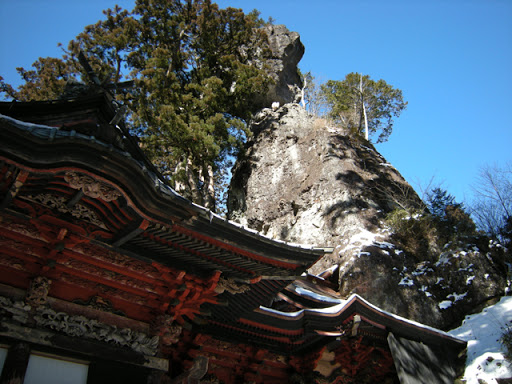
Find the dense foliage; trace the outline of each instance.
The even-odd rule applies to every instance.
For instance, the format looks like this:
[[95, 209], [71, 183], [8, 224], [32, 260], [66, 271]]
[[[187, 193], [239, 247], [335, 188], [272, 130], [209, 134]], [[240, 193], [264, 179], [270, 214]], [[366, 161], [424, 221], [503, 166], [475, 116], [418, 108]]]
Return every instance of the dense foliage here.
[[402, 91], [394, 88], [383, 80], [374, 81], [369, 76], [356, 73], [350, 73], [341, 81], [330, 80], [321, 86], [322, 92], [328, 107], [328, 114], [335, 122], [355, 134], [363, 136], [368, 140], [378, 134], [376, 142], [385, 142], [393, 130], [393, 117], [398, 117], [408, 104], [403, 100]]
[[141, 145], [151, 159], [177, 190], [198, 203], [215, 210], [216, 184], [221, 183], [228, 161], [238, 150], [248, 134], [245, 123], [253, 111], [252, 99], [258, 94], [265, 92], [270, 80], [264, 70], [250, 64], [255, 57], [263, 62], [269, 51], [266, 35], [259, 27], [263, 24], [256, 11], [246, 15], [241, 10], [232, 8], [222, 9], [208, 0], [138, 0], [133, 10], [129, 12], [118, 7], [104, 11], [106, 19], [88, 27], [70, 43], [62, 58], [41, 58], [33, 64], [34, 70], [17, 69], [26, 82], [16, 90], [1, 81], [1, 91], [11, 97], [21, 101], [54, 99], [63, 93], [67, 82], [74, 79], [89, 79], [77, 59], [80, 51], [85, 52], [99, 83], [115, 83], [127, 79], [135, 80], [135, 86], [126, 92], [118, 93], [117, 98], [130, 107], [133, 130], [141, 140]]
[[416, 255], [421, 255], [427, 259], [431, 256], [438, 253], [440, 249], [465, 243], [470, 239], [478, 236], [475, 225], [462, 203], [458, 203], [446, 190], [436, 187], [427, 192], [423, 206], [400, 207], [388, 214], [386, 219], [387, 223], [392, 229], [396, 239], [406, 251]]
[[437, 187], [427, 193], [426, 203], [431, 216], [435, 223], [438, 230], [439, 235], [444, 243], [466, 236], [474, 235], [476, 232], [476, 226], [468, 213], [467, 213], [463, 203], [456, 202], [455, 197], [448, 193], [447, 191]]

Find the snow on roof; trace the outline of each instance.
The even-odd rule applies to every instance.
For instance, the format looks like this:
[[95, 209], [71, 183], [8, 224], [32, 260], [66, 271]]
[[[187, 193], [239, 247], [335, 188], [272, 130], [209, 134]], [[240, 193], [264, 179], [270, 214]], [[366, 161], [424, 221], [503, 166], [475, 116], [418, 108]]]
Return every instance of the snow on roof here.
[[311, 298], [315, 300], [321, 301], [326, 303], [339, 304], [344, 302], [344, 300], [333, 298], [313, 291], [306, 288], [293, 285], [293, 288], [296, 293], [303, 296]]
[[[309, 313], [314, 313], [335, 315], [341, 313], [344, 309], [357, 300], [359, 301], [381, 314], [394, 319], [398, 321], [409, 325], [418, 328], [437, 334], [459, 342], [463, 341], [463, 339], [455, 336], [443, 331], [391, 313], [381, 309], [378, 307], [372, 304], [357, 294], [352, 294], [347, 300], [337, 300], [338, 304], [325, 308], [305, 309], [295, 312], [283, 312], [265, 307], [260, 306], [260, 311], [280, 316], [278, 317], [297, 318]], [[315, 296], [324, 296], [320, 294], [315, 293]], [[328, 298], [332, 301], [336, 299]], [[323, 297], [327, 300], [327, 296]]]
[[462, 341], [463, 339], [456, 337], [438, 329], [426, 325], [409, 319], [403, 317], [381, 309], [378, 307], [372, 304], [363, 298], [356, 294], [354, 294], [349, 298], [349, 302], [352, 298], [357, 297], [361, 301], [367, 305], [380, 313], [388, 316], [393, 318], [397, 320], [408, 324], [438, 334], [458, 341]]

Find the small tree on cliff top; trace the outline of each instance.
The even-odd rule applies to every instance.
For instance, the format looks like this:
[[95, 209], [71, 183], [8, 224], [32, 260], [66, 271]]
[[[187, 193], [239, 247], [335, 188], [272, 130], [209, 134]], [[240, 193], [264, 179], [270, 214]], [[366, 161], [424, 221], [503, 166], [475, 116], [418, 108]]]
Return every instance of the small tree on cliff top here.
[[88, 27], [69, 44], [68, 50], [62, 59], [39, 59], [35, 64], [35, 71], [18, 70], [26, 82], [16, 91], [1, 80], [0, 90], [18, 100], [43, 100], [55, 98], [64, 88], [67, 78], [84, 78], [76, 59], [80, 50], [87, 53], [91, 66], [101, 80], [119, 81], [124, 74], [135, 81], [135, 87], [119, 97], [131, 108], [133, 131], [138, 135], [147, 154], [178, 191], [199, 204], [215, 210], [215, 176], [226, 164], [229, 157], [235, 154], [248, 134], [244, 121], [251, 117], [254, 107], [252, 101], [256, 95], [265, 92], [270, 80], [265, 71], [250, 64], [255, 55], [264, 60], [268, 51], [267, 37], [263, 30], [256, 28], [263, 24], [256, 11], [246, 15], [239, 9], [230, 8], [222, 9], [208, 0], [138, 0], [132, 13], [118, 8], [105, 11], [106, 19]]
[[385, 142], [392, 131], [394, 117], [398, 117], [408, 104], [403, 100], [402, 91], [394, 88], [383, 80], [374, 81], [369, 76], [356, 73], [349, 73], [343, 81], [328, 80], [321, 88], [330, 110], [330, 117], [343, 127], [367, 139], [379, 133], [376, 142]]

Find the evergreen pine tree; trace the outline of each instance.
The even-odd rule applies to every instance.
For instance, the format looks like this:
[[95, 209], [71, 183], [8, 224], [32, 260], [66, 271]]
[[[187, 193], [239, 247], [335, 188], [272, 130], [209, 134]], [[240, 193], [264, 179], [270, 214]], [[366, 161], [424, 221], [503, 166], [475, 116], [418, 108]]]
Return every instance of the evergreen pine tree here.
[[70, 43], [62, 59], [38, 59], [32, 71], [18, 70], [26, 82], [17, 91], [0, 79], [0, 91], [17, 100], [45, 100], [59, 98], [68, 79], [88, 79], [78, 62], [79, 51], [86, 52], [90, 64], [100, 83], [117, 82], [126, 79], [134, 80], [136, 86], [116, 96], [129, 107], [132, 130], [140, 139], [143, 149], [175, 189], [195, 202], [215, 210], [215, 180], [221, 180], [230, 158], [235, 155], [249, 134], [245, 123], [254, 111], [253, 100], [256, 95], [266, 92], [270, 79], [264, 70], [251, 64], [255, 57], [263, 61], [270, 54], [266, 34], [260, 28], [263, 23], [256, 11], [246, 14], [235, 8], [220, 9], [208, 0], [137, 0], [134, 10], [129, 12], [118, 7], [104, 11], [106, 19], [89, 26]]

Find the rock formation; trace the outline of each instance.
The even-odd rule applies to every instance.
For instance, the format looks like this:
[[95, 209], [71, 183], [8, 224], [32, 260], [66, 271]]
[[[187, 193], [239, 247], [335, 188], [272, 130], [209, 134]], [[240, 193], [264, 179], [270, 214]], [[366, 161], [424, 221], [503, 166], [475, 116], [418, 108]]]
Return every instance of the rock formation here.
[[305, 51], [304, 47], [297, 32], [291, 32], [283, 25], [268, 25], [263, 28], [268, 36], [269, 47], [271, 52], [270, 58], [265, 59], [263, 65], [263, 60], [257, 60], [252, 64], [260, 68], [264, 67], [273, 81], [265, 95], [261, 95], [259, 99], [253, 102], [262, 108], [269, 107], [274, 103], [284, 104], [296, 101], [303, 83], [298, 71], [297, 66]]
[[502, 295], [507, 283], [507, 274], [502, 249], [487, 240], [475, 241], [452, 246], [442, 251], [427, 243], [425, 252], [417, 253], [404, 249], [391, 230], [385, 219], [395, 208], [421, 206], [421, 200], [396, 169], [383, 158], [369, 142], [351, 137], [341, 130], [327, 125], [325, 120], [315, 118], [298, 105], [292, 103], [281, 106], [278, 110], [264, 109], [255, 118], [251, 126], [254, 135], [234, 169], [228, 202], [229, 218], [274, 238], [290, 242], [335, 247], [333, 254], [317, 262], [310, 271], [337, 282], [342, 297], [356, 292], [382, 309], [443, 329], [458, 324], [468, 311], [486, 303], [488, 299]]

